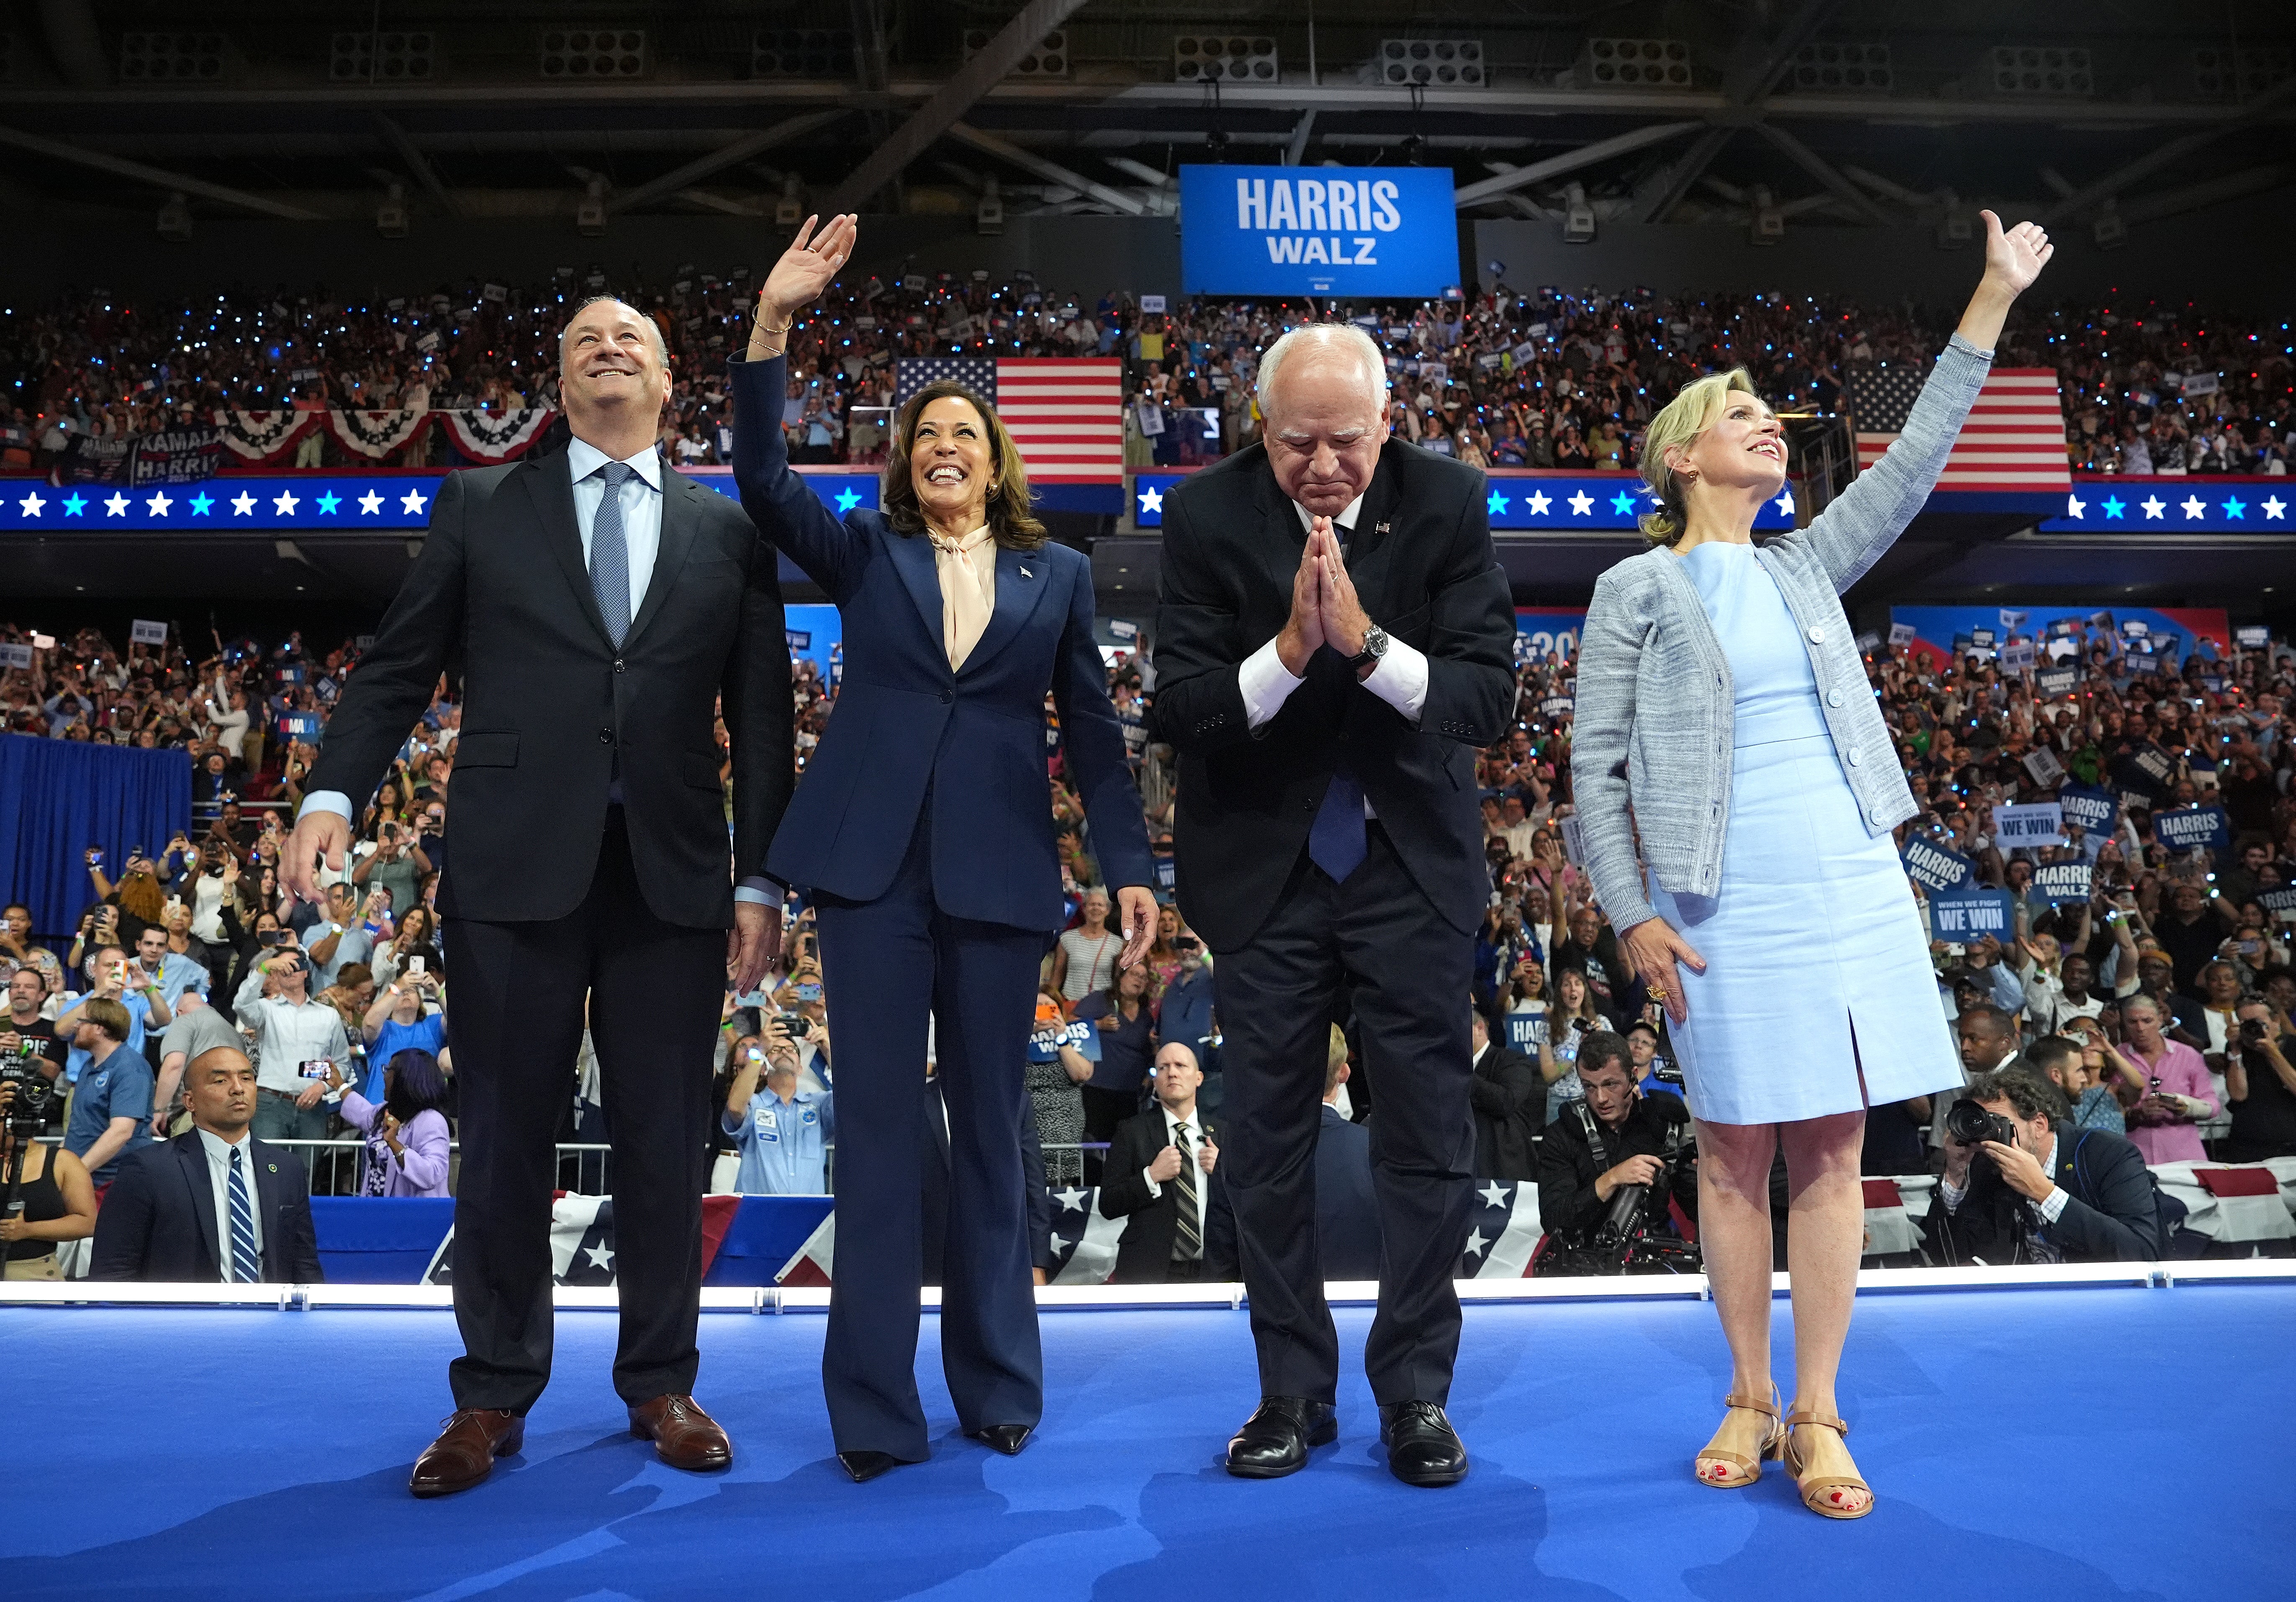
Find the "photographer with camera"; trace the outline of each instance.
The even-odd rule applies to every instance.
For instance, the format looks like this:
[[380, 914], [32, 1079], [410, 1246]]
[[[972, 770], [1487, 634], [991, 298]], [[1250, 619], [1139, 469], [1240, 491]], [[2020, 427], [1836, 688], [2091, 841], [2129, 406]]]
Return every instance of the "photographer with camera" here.
[[2062, 1097], [2052, 1083], [2027, 1065], [1976, 1074], [1946, 1116], [1945, 1167], [1925, 1225], [1931, 1257], [1952, 1266], [1979, 1260], [1989, 1264], [2158, 1261], [2182, 1208], [2159, 1195], [2141, 1153], [2128, 1139], [2098, 1130], [2079, 1130], [2066, 1116]]
[[45, 1119], [53, 1088], [0, 1047], [0, 1255], [4, 1255], [6, 1280], [57, 1280], [63, 1277], [56, 1248], [59, 1243], [84, 1239], [94, 1233], [97, 1207], [94, 1188], [85, 1164], [68, 1149], [46, 1146], [35, 1138]]
[[793, 1031], [802, 1020], [777, 1014], [766, 1018], [762, 1035], [737, 1039], [734, 1049], [734, 1074], [720, 1119], [724, 1133], [741, 1153], [735, 1191], [744, 1195], [819, 1195], [827, 1192], [827, 1147], [835, 1130], [833, 1093], [798, 1089], [799, 1053]]
[[[1642, 1097], [1636, 1087], [1629, 1047], [1620, 1035], [1600, 1029], [1580, 1037], [1576, 1070], [1583, 1095], [1547, 1124], [1538, 1154], [1540, 1220], [1545, 1229], [1567, 1252], [1595, 1249], [1608, 1224], [1617, 1226], [1622, 1236], [1636, 1229], [1662, 1228], [1668, 1217], [1669, 1198], [1694, 1222], [1697, 1205], [1696, 1157], [1686, 1105], [1679, 1097]], [[1640, 1191], [1620, 1202], [1621, 1192]], [[1617, 1215], [1631, 1205], [1630, 1216]]]
[[2261, 1162], [2277, 1157], [2296, 1156], [2296, 1033], [2287, 1016], [2254, 994], [2243, 998], [2237, 1007], [2236, 1032], [2227, 1047], [2226, 1097], [2231, 1107], [2231, 1132], [2218, 1153], [2226, 1162]]

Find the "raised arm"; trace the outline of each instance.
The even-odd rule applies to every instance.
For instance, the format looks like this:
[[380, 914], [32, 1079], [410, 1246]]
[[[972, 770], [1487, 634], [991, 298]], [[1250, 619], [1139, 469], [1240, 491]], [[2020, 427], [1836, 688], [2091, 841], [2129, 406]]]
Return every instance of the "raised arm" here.
[[1874, 467], [1866, 471], [1811, 523], [1804, 535], [1826, 567], [1839, 592], [1847, 590], [1888, 549], [1923, 505], [1983, 384], [2005, 316], [2015, 298], [2036, 279], [2054, 250], [2040, 226], [2028, 221], [2005, 232], [1996, 213], [1981, 212], [1988, 231], [1984, 274], [1954, 336], [1931, 373], [1899, 437]]

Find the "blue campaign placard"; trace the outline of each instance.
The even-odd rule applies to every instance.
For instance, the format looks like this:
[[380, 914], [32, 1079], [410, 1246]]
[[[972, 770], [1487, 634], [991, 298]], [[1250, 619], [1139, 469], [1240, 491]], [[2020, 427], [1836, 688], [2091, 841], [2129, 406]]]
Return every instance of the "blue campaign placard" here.
[[1946, 891], [1972, 881], [1973, 865], [1969, 859], [1917, 834], [1907, 837], [1901, 858], [1908, 875], [1929, 891]]
[[2085, 902], [2090, 898], [2092, 888], [2092, 867], [2087, 862], [2060, 862], [2043, 865], [2036, 869], [2034, 879], [2035, 889], [2054, 905]]
[[2090, 834], [2110, 834], [2115, 826], [2119, 809], [2118, 797], [2112, 793], [2095, 787], [2069, 783], [2062, 785], [2058, 793], [2058, 803], [2063, 822], [2069, 826], [2077, 826]]
[[1192, 165], [1181, 168], [1182, 269], [1184, 293], [1213, 295], [1434, 298], [1459, 283], [1458, 226], [1452, 172], [1447, 168], [1324, 168]]
[[1933, 939], [1966, 944], [1989, 934], [2006, 942], [2013, 932], [2012, 898], [2006, 890], [1970, 886], [1932, 894], [1929, 901]]
[[2154, 839], [2174, 850], [2186, 850], [2204, 847], [2218, 853], [2231, 849], [2232, 831], [2227, 812], [2221, 807], [2198, 807], [2155, 813], [2152, 819]]

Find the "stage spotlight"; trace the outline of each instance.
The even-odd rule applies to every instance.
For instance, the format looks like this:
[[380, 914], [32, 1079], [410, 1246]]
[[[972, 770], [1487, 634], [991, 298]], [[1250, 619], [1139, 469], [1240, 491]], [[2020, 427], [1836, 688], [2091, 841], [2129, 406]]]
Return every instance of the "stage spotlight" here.
[[781, 196], [776, 200], [774, 218], [776, 226], [794, 229], [802, 222], [805, 213], [799, 177], [793, 173], [784, 177]]
[[1773, 192], [1766, 185], [1755, 185], [1751, 192], [1751, 242], [1757, 245], [1772, 245], [1782, 242], [1785, 233], [1785, 217], [1776, 202]]
[[172, 191], [158, 212], [156, 223], [157, 231], [161, 238], [178, 242], [188, 242], [193, 236], [193, 218], [184, 194]]
[[391, 239], [406, 237], [409, 226], [409, 218], [402, 185], [394, 182], [390, 185], [386, 197], [379, 206], [375, 217], [375, 226], [380, 236]]
[[1563, 227], [1563, 238], [1566, 242], [1576, 243], [1590, 242], [1595, 238], [1597, 228], [1596, 214], [1587, 200], [1582, 185], [1574, 182], [1566, 187]]
[[1004, 214], [996, 178], [992, 175], [987, 178], [984, 193], [976, 208], [976, 233], [984, 235], [1000, 235], [1004, 231]]

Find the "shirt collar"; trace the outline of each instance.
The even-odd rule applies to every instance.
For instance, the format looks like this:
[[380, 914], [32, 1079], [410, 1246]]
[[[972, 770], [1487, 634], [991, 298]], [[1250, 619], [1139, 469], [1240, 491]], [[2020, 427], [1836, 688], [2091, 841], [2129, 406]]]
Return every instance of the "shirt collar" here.
[[1166, 1120], [1168, 1130], [1185, 1123], [1193, 1129], [1201, 1130], [1202, 1122], [1199, 1110], [1184, 1118], [1175, 1113], [1169, 1107], [1160, 1103], [1159, 1107]]
[[[571, 481], [578, 483], [614, 459], [596, 447], [578, 438], [570, 440], [567, 453]], [[651, 488], [658, 491], [661, 489], [661, 459], [657, 450], [649, 447], [625, 460], [627, 464]]]
[[942, 537], [931, 535], [927, 536], [937, 549], [952, 552], [972, 552], [989, 538], [991, 527], [985, 522], [953, 543], [945, 541]]
[[[1359, 494], [1346, 508], [1332, 519], [1334, 523], [1352, 532], [1356, 526], [1365, 497]], [[1293, 507], [1304, 529], [1312, 532], [1313, 515], [1301, 504], [1292, 501]]]
[[235, 1149], [244, 1153], [250, 1169], [252, 1157], [250, 1140], [251, 1131], [244, 1131], [237, 1143], [228, 1142], [210, 1130], [201, 1128], [196, 1130], [205, 1151], [211, 1160], [228, 1167], [232, 1152]]

